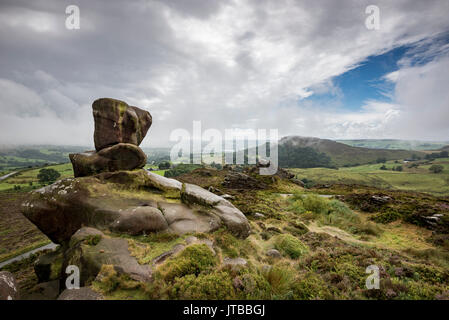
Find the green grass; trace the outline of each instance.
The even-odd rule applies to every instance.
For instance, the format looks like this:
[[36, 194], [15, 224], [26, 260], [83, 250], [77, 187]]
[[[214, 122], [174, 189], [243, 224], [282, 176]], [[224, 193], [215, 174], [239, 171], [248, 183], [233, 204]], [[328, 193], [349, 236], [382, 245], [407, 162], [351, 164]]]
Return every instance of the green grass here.
[[[24, 189], [30, 189], [30, 182], [36, 187], [40, 187], [40, 185], [37, 176], [39, 172], [42, 168], [37, 168], [35, 169], [29, 169], [21, 171], [20, 173], [0, 182], [0, 191], [14, 189], [14, 186], [19, 186]], [[45, 168], [50, 168], [58, 171], [61, 175], [60, 179], [73, 177], [73, 169], [70, 163], [64, 164], [52, 165]]]
[[[409, 168], [410, 164], [396, 163], [389, 161], [384, 165], [390, 170], [380, 170], [381, 164], [372, 164], [346, 168], [341, 168], [337, 170], [324, 168], [298, 169], [289, 169], [296, 175], [298, 179], [307, 179], [319, 184], [356, 184], [392, 190], [399, 190], [423, 192], [435, 195], [444, 196], [449, 195], [449, 158], [435, 159], [431, 164], [441, 164], [444, 168], [443, 172], [436, 174], [429, 171], [430, 164], [426, 164], [420, 165], [416, 168]], [[404, 169], [402, 172], [392, 171], [391, 167], [402, 165]]]

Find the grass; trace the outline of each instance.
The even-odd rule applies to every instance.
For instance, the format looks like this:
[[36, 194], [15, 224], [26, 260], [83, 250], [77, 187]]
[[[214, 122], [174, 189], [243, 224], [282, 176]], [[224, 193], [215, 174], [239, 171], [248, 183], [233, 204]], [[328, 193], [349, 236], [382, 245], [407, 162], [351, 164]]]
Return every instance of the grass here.
[[300, 257], [309, 250], [298, 238], [297, 238], [289, 234], [281, 234], [274, 237], [274, 242], [275, 248], [285, 255], [293, 259], [296, 259]]
[[[381, 164], [372, 164], [346, 168], [341, 168], [337, 170], [324, 168], [298, 169], [289, 169], [300, 179], [306, 179], [318, 184], [353, 184], [362, 185], [391, 190], [401, 190], [422, 192], [440, 196], [445, 196], [449, 195], [449, 158], [435, 159], [432, 164], [441, 164], [444, 168], [443, 172], [438, 174], [432, 173], [428, 170], [431, 164], [426, 164], [420, 165], [416, 168], [409, 168], [410, 164], [398, 164], [393, 161], [389, 161], [384, 165], [390, 170], [380, 170]], [[402, 165], [405, 170], [401, 172], [391, 171], [391, 167]]]
[[[30, 183], [35, 187], [40, 187], [40, 185], [37, 176], [39, 172], [42, 168], [37, 168], [35, 169], [28, 169], [20, 171], [18, 174], [0, 182], [0, 191], [14, 189], [14, 186], [20, 186], [21, 188], [28, 189], [30, 188]], [[61, 177], [57, 179], [69, 178], [73, 177], [73, 169], [70, 163], [61, 164], [44, 167], [48, 169], [53, 169], [59, 172], [61, 175]]]
[[164, 280], [168, 281], [172, 281], [176, 278], [191, 274], [198, 275], [202, 272], [214, 267], [217, 263], [217, 259], [206, 244], [193, 244], [184, 249], [181, 253], [170, 259], [158, 268], [158, 271]]

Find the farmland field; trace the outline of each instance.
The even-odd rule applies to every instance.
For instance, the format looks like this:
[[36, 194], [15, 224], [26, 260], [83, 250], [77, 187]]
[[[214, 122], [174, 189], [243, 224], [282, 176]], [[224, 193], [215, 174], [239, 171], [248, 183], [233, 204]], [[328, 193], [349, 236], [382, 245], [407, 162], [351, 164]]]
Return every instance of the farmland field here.
[[[386, 170], [380, 170], [381, 164], [374, 164], [345, 168], [334, 169], [322, 168], [300, 169], [290, 169], [291, 172], [295, 174], [298, 179], [306, 179], [318, 184], [356, 184], [392, 190], [401, 190], [423, 192], [439, 196], [449, 196], [449, 158], [434, 159], [431, 163], [425, 162], [424, 163], [416, 162], [419, 167], [410, 167], [411, 163], [396, 163], [392, 160], [385, 163]], [[443, 166], [443, 172], [436, 174], [429, 171], [430, 166], [434, 164], [438, 164]], [[403, 171], [393, 171], [391, 168], [402, 165]]]

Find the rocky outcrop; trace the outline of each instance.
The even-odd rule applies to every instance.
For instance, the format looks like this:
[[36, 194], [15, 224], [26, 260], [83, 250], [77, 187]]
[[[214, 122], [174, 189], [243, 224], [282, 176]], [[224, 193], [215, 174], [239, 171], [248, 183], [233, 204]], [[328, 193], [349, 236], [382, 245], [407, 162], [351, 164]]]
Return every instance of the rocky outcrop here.
[[190, 232], [211, 232], [223, 226], [227, 227], [231, 233], [238, 237], [245, 238], [249, 235], [250, 228], [246, 217], [227, 200], [198, 186], [189, 184], [182, 184], [178, 181], [153, 174], [143, 170], [136, 170], [99, 174], [94, 176], [62, 180], [31, 193], [28, 200], [22, 206], [22, 212], [31, 221], [55, 243], [63, 243], [69, 241], [72, 235], [83, 226], [133, 235], [164, 231], [177, 234], [182, 234]]
[[253, 189], [255, 190], [260, 189], [264, 189], [268, 186], [266, 184], [246, 174], [238, 172], [234, 172], [230, 171], [226, 176], [222, 184], [225, 187], [231, 189]]
[[92, 151], [88, 151], [83, 153], [71, 154], [69, 156], [73, 166], [75, 177], [80, 177], [92, 175], [104, 172], [110, 172], [124, 170], [131, 170], [144, 167], [148, 158], [143, 151], [138, 147], [131, 144], [121, 143], [110, 147], [105, 148], [98, 152]]
[[10, 272], [3, 271], [1, 272], [0, 273], [0, 300], [17, 300], [19, 297], [19, 293], [17, 283], [14, 277]]
[[152, 118], [150, 113], [136, 107], [130, 106], [126, 103], [119, 100], [107, 98], [102, 98], [95, 101], [92, 105], [95, 124], [94, 140], [96, 150], [99, 151], [107, 147], [120, 143], [125, 143], [139, 146], [144, 138], [152, 123]]
[[[124, 274], [134, 281], [147, 282], [152, 281], [152, 269], [163, 263], [168, 258], [176, 255], [189, 246], [204, 245], [216, 256], [212, 241], [189, 236], [186, 245], [178, 243], [169, 250], [149, 260], [142, 260], [138, 254], [143, 250], [151, 250], [142, 243], [139, 248], [132, 246], [137, 236], [159, 233], [154, 237], [180, 235], [188, 233], [209, 233], [224, 227], [236, 237], [245, 238], [249, 236], [250, 226], [245, 216], [230, 202], [222, 197], [193, 184], [182, 183], [141, 169], [146, 163], [147, 157], [138, 146], [151, 126], [151, 117], [149, 113], [120, 101], [111, 99], [99, 99], [93, 103], [95, 126], [95, 151], [69, 155], [73, 165], [75, 178], [64, 179], [30, 193], [27, 200], [22, 205], [22, 213], [55, 243], [60, 244], [59, 250], [41, 255], [34, 266], [39, 281], [40, 291], [35, 293], [37, 297], [56, 297], [69, 275], [65, 272], [68, 266], [78, 266], [81, 289], [64, 290], [58, 300], [76, 300], [103, 299], [89, 287], [92, 282], [108, 279], [103, 273], [109, 271], [120, 276]], [[242, 261], [230, 261], [232, 269]]]
[[117, 272], [129, 275], [130, 278], [139, 281], [146, 282], [150, 280], [151, 274], [151, 267], [144, 265], [140, 265], [134, 257], [132, 257], [128, 249], [128, 240], [121, 238], [110, 238], [101, 233], [97, 233], [95, 237], [81, 229], [74, 235], [75, 239], [71, 239], [69, 248], [65, 253], [65, 260], [63, 266], [64, 271], [67, 265], [75, 265], [79, 268], [80, 274], [80, 284], [83, 286], [90, 281], [94, 280], [100, 271], [103, 265], [112, 265]]
[[141, 168], [146, 164], [147, 158], [144, 152], [138, 147], [145, 136], [152, 123], [152, 118], [149, 112], [140, 109], [136, 107], [129, 106], [123, 101], [107, 98], [103, 98], [95, 101], [92, 106], [95, 125], [94, 139], [96, 151], [88, 151], [83, 153], [73, 154], [69, 156], [73, 166], [75, 177], [80, 177], [92, 175], [102, 172], [109, 172]]

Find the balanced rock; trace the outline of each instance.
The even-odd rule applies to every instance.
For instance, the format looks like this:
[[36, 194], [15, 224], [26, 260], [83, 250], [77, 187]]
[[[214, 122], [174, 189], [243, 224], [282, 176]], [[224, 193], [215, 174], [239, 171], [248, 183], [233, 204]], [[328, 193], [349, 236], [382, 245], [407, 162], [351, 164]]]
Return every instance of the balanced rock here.
[[139, 146], [144, 138], [152, 123], [152, 118], [149, 112], [129, 105], [123, 101], [107, 98], [102, 98], [95, 101], [92, 106], [95, 125], [94, 139], [96, 151], [99, 151], [107, 147], [120, 143], [127, 143]]
[[145, 154], [139, 147], [152, 123], [152, 118], [149, 112], [140, 109], [136, 107], [129, 106], [123, 101], [107, 98], [103, 98], [95, 101], [92, 106], [95, 125], [94, 138], [96, 151], [88, 151], [83, 153], [71, 154], [69, 156], [73, 166], [75, 177], [79, 177], [93, 175], [102, 172], [111, 172], [123, 170], [131, 170], [141, 168], [146, 164], [147, 158]]
[[122, 170], [131, 170], [144, 167], [148, 158], [143, 151], [138, 147], [132, 144], [126, 143], [120, 143], [109, 147], [105, 148], [97, 152], [93, 151], [83, 152], [85, 153], [70, 154], [69, 156], [73, 166], [75, 177], [80, 177], [92, 175], [103, 172], [110, 172]]

